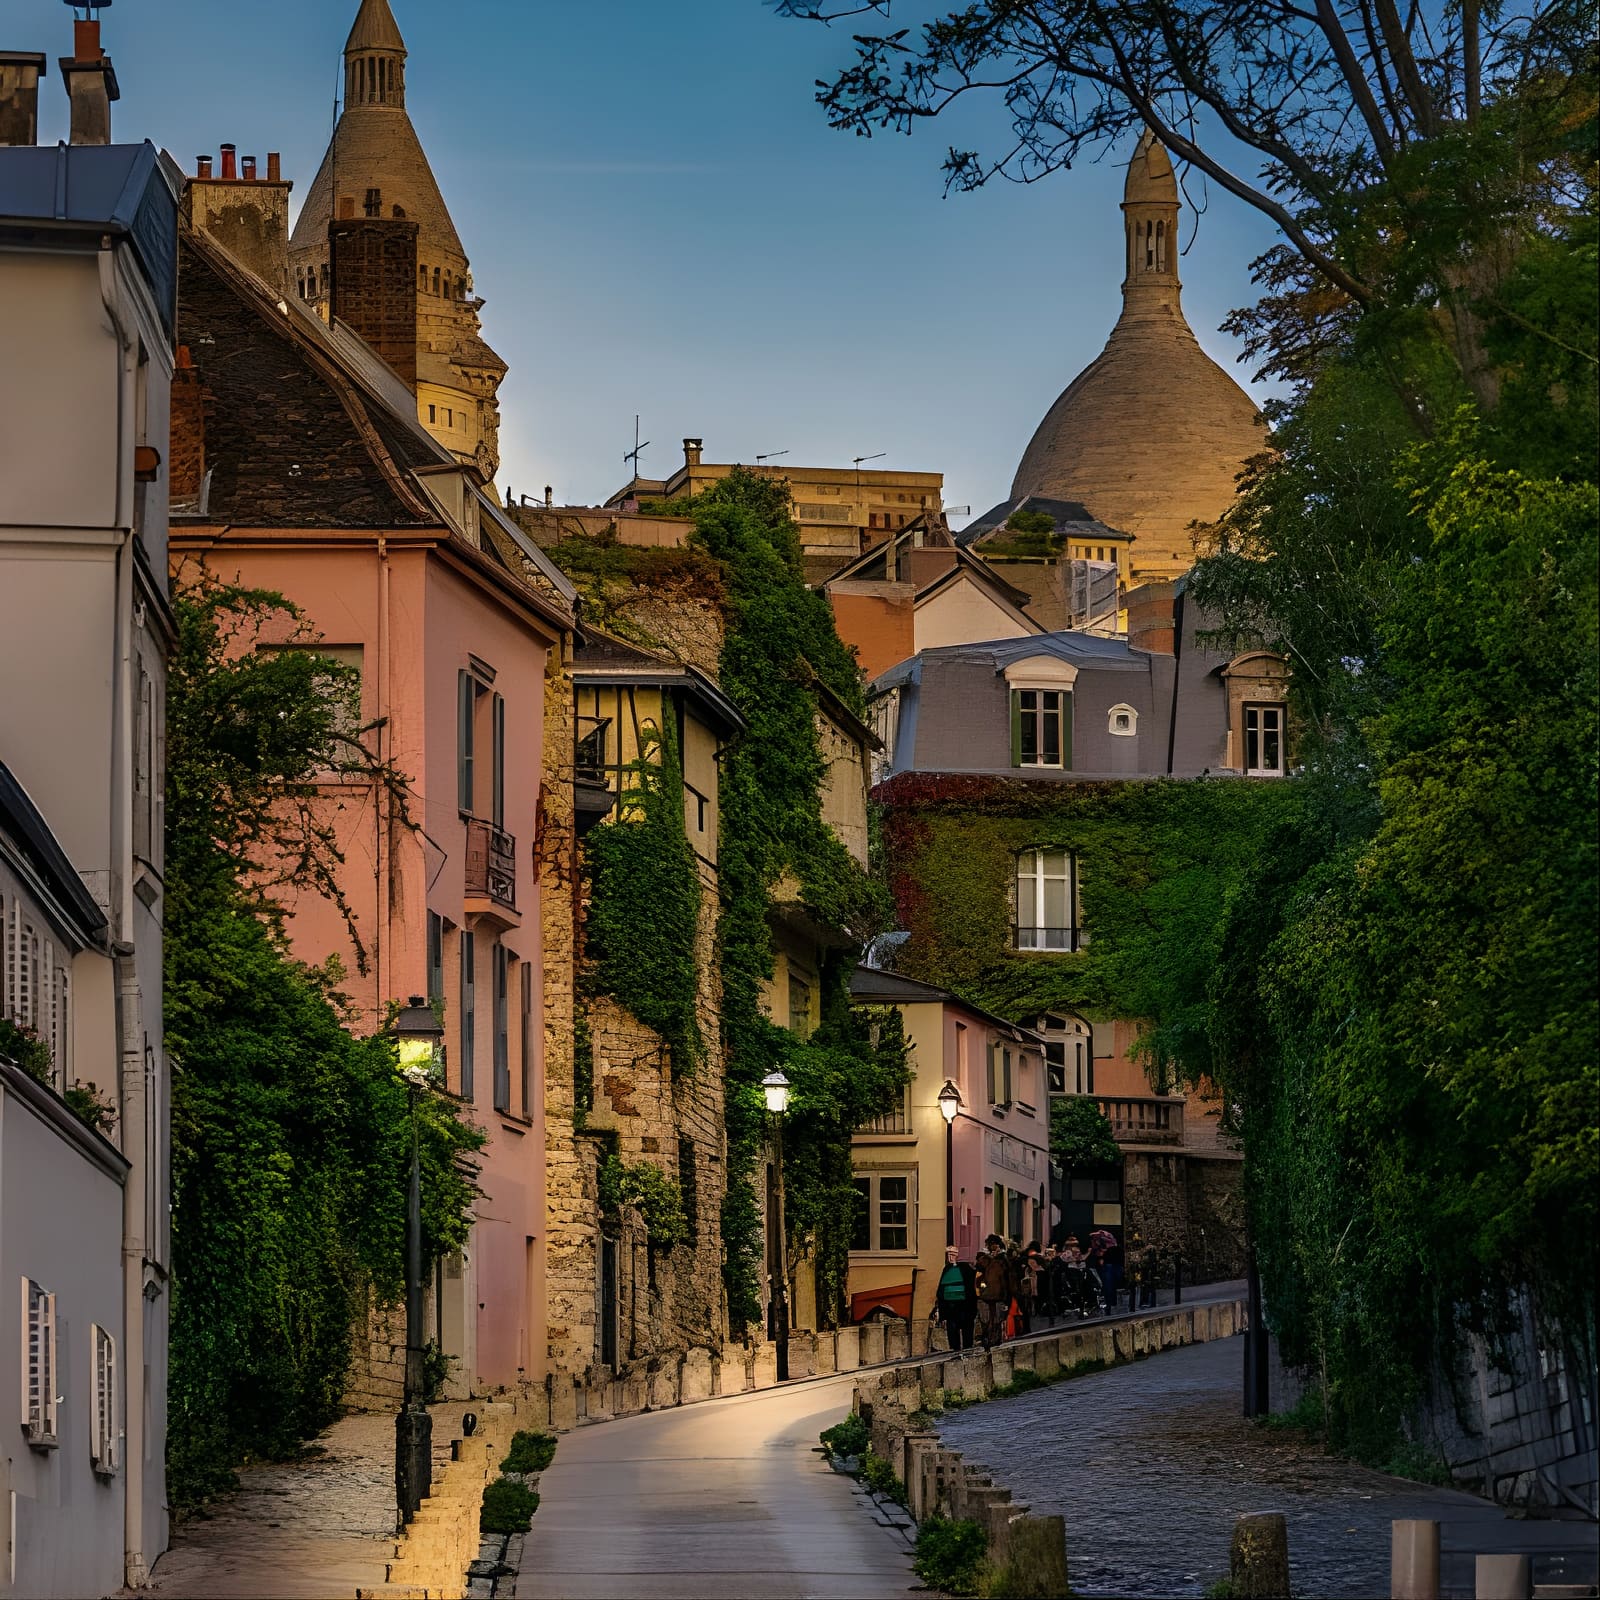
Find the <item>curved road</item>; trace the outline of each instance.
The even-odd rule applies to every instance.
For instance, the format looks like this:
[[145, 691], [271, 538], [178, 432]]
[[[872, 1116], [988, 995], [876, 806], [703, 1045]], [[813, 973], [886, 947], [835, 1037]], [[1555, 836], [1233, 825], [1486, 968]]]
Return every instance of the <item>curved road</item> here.
[[809, 1381], [581, 1428], [562, 1435], [555, 1461], [540, 1479], [541, 1505], [526, 1541], [515, 1592], [517, 1600], [656, 1600], [720, 1600], [759, 1596], [766, 1600], [879, 1600], [918, 1588], [905, 1539], [874, 1521], [869, 1503], [849, 1480], [829, 1470], [815, 1451], [819, 1432], [848, 1413], [854, 1379], [847, 1377]]

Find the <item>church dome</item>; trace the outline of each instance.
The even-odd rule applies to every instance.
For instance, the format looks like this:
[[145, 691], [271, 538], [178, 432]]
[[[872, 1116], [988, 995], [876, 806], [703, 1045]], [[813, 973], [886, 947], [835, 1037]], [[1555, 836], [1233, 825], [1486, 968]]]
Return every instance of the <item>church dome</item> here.
[[1082, 503], [1097, 520], [1132, 536], [1131, 567], [1138, 577], [1176, 576], [1194, 563], [1190, 523], [1214, 521], [1232, 502], [1241, 465], [1267, 443], [1257, 405], [1231, 376], [1203, 351], [1182, 314], [1177, 266], [1178, 189], [1166, 148], [1146, 132], [1129, 167], [1123, 204], [1126, 268], [1123, 311], [1102, 352], [1057, 398], [1027, 446], [1012, 487], [1013, 502], [1027, 495]]

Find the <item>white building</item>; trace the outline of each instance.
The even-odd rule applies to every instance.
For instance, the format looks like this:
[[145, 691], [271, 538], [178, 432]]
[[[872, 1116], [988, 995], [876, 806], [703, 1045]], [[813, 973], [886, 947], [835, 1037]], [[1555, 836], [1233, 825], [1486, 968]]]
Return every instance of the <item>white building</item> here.
[[[34, 148], [41, 55], [0, 54], [0, 1009], [6, 1018], [0, 1096], [0, 1595], [97, 1596], [145, 1579], [167, 1539], [165, 1475], [169, 1235], [169, 1076], [161, 1026], [163, 713], [168, 648], [166, 446], [174, 335], [179, 173], [152, 145], [110, 145], [110, 105], [117, 87], [94, 22], [77, 24], [73, 57], [60, 63], [72, 107], [72, 144]], [[90, 1084], [100, 1104], [85, 1121], [66, 1098], [84, 1108]]]

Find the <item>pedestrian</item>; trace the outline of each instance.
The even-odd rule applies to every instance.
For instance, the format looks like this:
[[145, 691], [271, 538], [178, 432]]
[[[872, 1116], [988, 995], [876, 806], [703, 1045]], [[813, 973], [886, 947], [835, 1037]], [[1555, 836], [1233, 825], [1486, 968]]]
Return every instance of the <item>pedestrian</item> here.
[[936, 1313], [945, 1324], [950, 1351], [959, 1352], [972, 1349], [974, 1324], [978, 1306], [975, 1270], [972, 1265], [960, 1261], [956, 1246], [947, 1246], [945, 1253], [945, 1263], [936, 1292]]
[[1038, 1311], [1053, 1324], [1061, 1311], [1059, 1256], [1056, 1244], [1048, 1243], [1041, 1254], [1039, 1265]]
[[1122, 1274], [1123, 1260], [1122, 1246], [1113, 1235], [1108, 1235], [1108, 1241], [1104, 1247], [1101, 1266], [1102, 1282], [1107, 1311], [1114, 1314]]
[[1039, 1298], [1040, 1252], [1038, 1243], [1034, 1241], [1029, 1243], [1021, 1253], [1017, 1267], [1016, 1296], [1020, 1333], [1027, 1334], [1032, 1333], [1032, 1319]]
[[975, 1261], [975, 1276], [978, 1318], [978, 1335], [987, 1351], [1004, 1340], [1006, 1324], [1012, 1298], [1012, 1282], [1003, 1242], [998, 1235], [990, 1234]]

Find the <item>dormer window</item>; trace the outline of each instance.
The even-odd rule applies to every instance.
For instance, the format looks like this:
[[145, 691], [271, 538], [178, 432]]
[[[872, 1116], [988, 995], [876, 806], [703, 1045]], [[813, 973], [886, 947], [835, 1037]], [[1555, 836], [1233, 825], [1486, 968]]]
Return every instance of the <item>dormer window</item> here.
[[1036, 656], [1011, 664], [1004, 673], [1009, 687], [1011, 734], [1011, 765], [1016, 768], [1070, 769], [1072, 765], [1072, 689], [1078, 669], [1054, 656]]
[[1111, 708], [1108, 714], [1108, 730], [1111, 735], [1122, 737], [1134, 737], [1137, 732], [1138, 711], [1126, 704], [1119, 704]]

